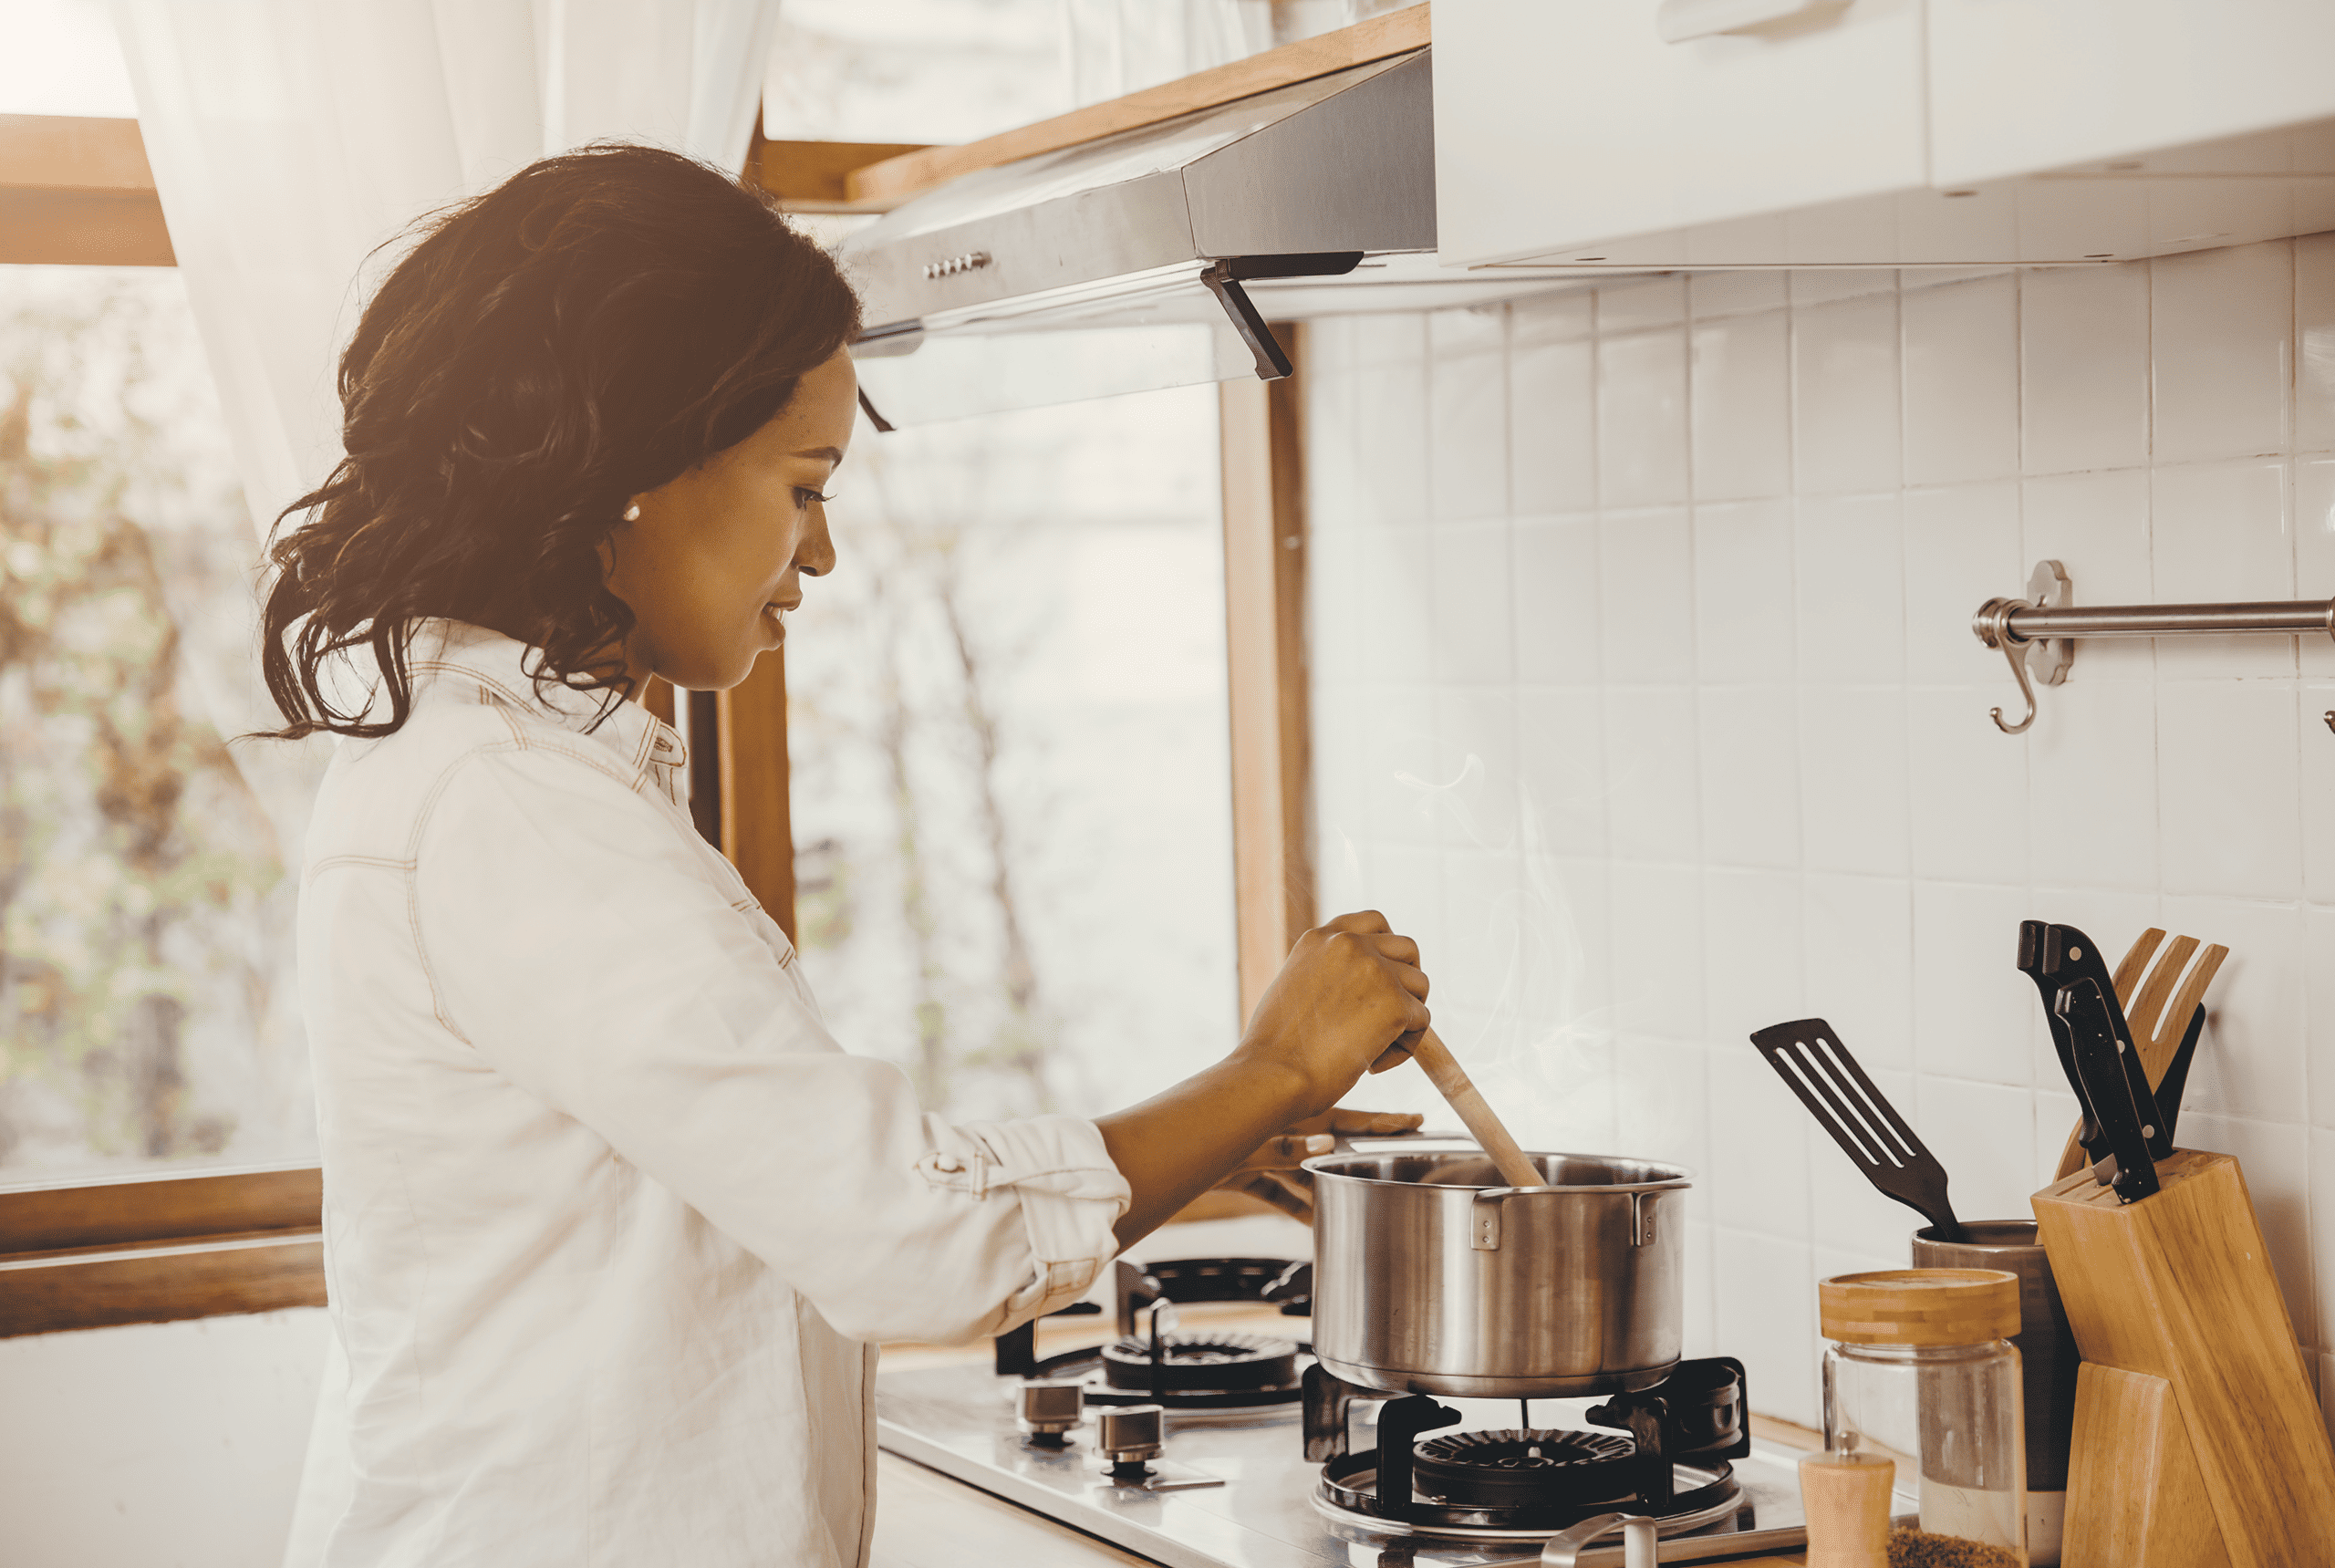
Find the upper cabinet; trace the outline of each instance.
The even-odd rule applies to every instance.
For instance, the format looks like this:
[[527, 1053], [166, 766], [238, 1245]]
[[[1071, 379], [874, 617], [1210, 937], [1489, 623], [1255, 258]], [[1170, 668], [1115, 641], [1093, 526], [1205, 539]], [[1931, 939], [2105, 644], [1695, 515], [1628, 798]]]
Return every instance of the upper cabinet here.
[[[1917, 0], [1862, 0], [1816, 8], [1774, 0], [1437, 0], [1433, 17], [1439, 246], [1444, 261], [1631, 264], [1673, 252], [1689, 229], [1916, 185], [1925, 182], [1921, 16]], [[1790, 13], [1752, 35], [1711, 30], [1748, 13]]]
[[1437, 0], [1434, 22], [1439, 248], [1446, 265], [1551, 265], [1594, 268], [2107, 262], [2335, 227], [2335, 0]]
[[[2335, 115], [2335, 0], [1930, 0], [1928, 23], [1933, 183], [1976, 182], [2074, 166], [2124, 162], [2140, 155], [2278, 130]], [[2249, 175], [2288, 172], [2273, 167], [2276, 138], [2244, 169], [2218, 160], [2219, 172]], [[2217, 171], [2210, 157], [2196, 171]]]

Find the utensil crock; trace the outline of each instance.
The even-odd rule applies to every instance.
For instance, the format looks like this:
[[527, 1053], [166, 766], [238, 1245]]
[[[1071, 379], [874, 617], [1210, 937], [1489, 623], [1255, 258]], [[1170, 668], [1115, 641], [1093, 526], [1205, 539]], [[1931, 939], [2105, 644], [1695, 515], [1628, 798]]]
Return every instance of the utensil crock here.
[[2080, 1357], [2035, 1220], [1966, 1220], [1962, 1242], [1939, 1240], [1935, 1227], [1915, 1231], [1911, 1242], [1911, 1261], [1916, 1268], [1967, 1268], [2002, 1270], [2019, 1277], [2020, 1330], [2013, 1341], [2022, 1358], [2029, 1559], [2036, 1568], [2050, 1568], [2059, 1562]]

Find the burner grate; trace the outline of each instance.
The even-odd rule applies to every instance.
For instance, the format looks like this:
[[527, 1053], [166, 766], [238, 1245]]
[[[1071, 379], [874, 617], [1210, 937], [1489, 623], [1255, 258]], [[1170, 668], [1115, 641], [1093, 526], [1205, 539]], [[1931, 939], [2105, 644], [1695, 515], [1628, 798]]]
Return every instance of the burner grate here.
[[1297, 1383], [1297, 1345], [1286, 1340], [1240, 1334], [1168, 1334], [1161, 1336], [1161, 1362], [1155, 1367], [1149, 1340], [1126, 1337], [1101, 1348], [1106, 1381], [1116, 1388], [1184, 1392], [1204, 1390], [1240, 1391], [1286, 1387]]
[[1512, 1428], [1462, 1432], [1421, 1440], [1415, 1450], [1414, 1483], [1419, 1491], [1448, 1502], [1510, 1507], [1540, 1503], [1582, 1503], [1628, 1496], [1634, 1489], [1634, 1441], [1624, 1436], [1558, 1429]]

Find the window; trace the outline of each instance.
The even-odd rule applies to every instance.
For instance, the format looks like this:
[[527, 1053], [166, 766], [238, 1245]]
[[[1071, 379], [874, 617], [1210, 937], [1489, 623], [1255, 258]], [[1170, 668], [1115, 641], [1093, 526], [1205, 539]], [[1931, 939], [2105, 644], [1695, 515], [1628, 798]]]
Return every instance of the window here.
[[322, 754], [314, 748], [230, 740], [270, 722], [252, 665], [250, 607], [257, 549], [182, 284], [169, 268], [0, 267], [0, 1169], [20, 1178], [185, 1158], [271, 1160], [313, 1152], [313, 1119], [291, 968], [291, 921], [301, 820]]
[[834, 487], [838, 571], [809, 587], [787, 643], [798, 937], [829, 1023], [849, 1049], [890, 1056], [916, 1077], [927, 1107], [961, 1116], [1097, 1112], [1139, 1099], [1220, 1055], [1237, 1035], [1216, 389], [1206, 386], [859, 437]]

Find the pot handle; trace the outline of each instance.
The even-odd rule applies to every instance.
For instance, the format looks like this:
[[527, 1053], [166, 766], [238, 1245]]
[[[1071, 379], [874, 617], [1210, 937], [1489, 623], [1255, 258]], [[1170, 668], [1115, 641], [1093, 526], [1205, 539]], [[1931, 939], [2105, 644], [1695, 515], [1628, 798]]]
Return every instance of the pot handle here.
[[[1470, 1238], [1472, 1250], [1489, 1251], [1500, 1251], [1502, 1229], [1500, 1199], [1524, 1189], [1510, 1187], [1481, 1189], [1475, 1193], [1471, 1210]], [[1654, 1245], [1657, 1237], [1655, 1203], [1660, 1194], [1653, 1192], [1632, 1192], [1631, 1197], [1631, 1245], [1634, 1248]]]
[[1501, 1239], [1501, 1209], [1499, 1199], [1520, 1190], [1511, 1186], [1479, 1189], [1475, 1193], [1472, 1205], [1470, 1232], [1471, 1246], [1475, 1251], [1500, 1251]]
[[1539, 1561], [1543, 1568], [1577, 1568], [1583, 1550], [1618, 1526], [1624, 1535], [1624, 1568], [1658, 1568], [1659, 1536], [1656, 1522], [1650, 1517], [1616, 1513], [1594, 1516], [1548, 1540]]

